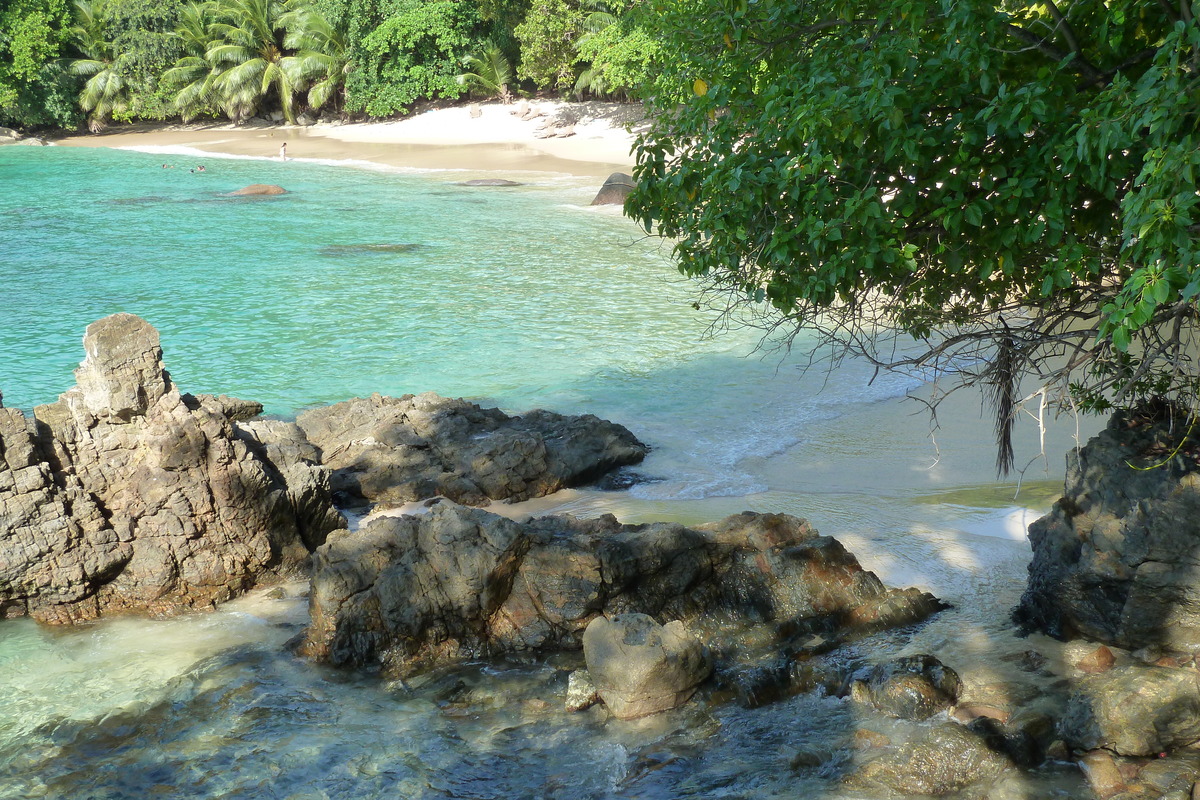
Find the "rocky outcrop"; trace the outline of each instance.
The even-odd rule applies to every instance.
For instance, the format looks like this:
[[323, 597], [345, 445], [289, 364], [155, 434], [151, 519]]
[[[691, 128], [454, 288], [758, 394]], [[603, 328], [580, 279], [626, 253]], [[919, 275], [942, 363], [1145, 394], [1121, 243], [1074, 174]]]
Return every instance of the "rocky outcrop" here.
[[272, 196], [285, 194], [287, 190], [277, 185], [253, 184], [237, 190], [229, 192], [227, 196]]
[[1122, 412], [1114, 416], [1106, 429], [1079, 451], [1068, 453], [1065, 492], [1049, 514], [1030, 525], [1029, 536], [1034, 550], [1027, 587], [1014, 618], [1025, 627], [1065, 639], [1077, 635], [1132, 650], [1143, 648], [1183, 652], [1200, 651], [1200, 470], [1197, 466], [1195, 441], [1184, 439], [1183, 423], [1156, 421]]
[[698, 623], [724, 617], [774, 626], [780, 651], [801, 652], [805, 643], [817, 638], [826, 650], [847, 638], [893, 626], [914, 623], [945, 606], [934, 597], [916, 590], [889, 590], [835, 540], [821, 536], [804, 521], [784, 515], [744, 513], [707, 526], [688, 528], [675, 524], [623, 525], [610, 515], [590, 521], [555, 515], [522, 523], [443, 501], [424, 516], [379, 517], [355, 532], [334, 533], [314, 555], [309, 627], [301, 651], [313, 658], [338, 665], [380, 664], [388, 675], [404, 676], [457, 659], [580, 648], [587, 624], [598, 617], [637, 612], [662, 621], [682, 620], [706, 639], [725, 635], [726, 631], [704, 632]]
[[610, 175], [600, 189], [590, 205], [621, 205], [636, 186], [631, 175], [617, 172]]
[[330, 530], [345, 524], [332, 510], [324, 470], [297, 463], [282, 470], [233, 421], [254, 406], [230, 399], [181, 394], [164, 368], [158, 332], [141, 318], [119, 313], [88, 326], [84, 339], [86, 357], [76, 372], [77, 384], [55, 403], [35, 408], [33, 421], [13, 409], [0, 410], [0, 603], [5, 615], [29, 614], [46, 622], [72, 622], [127, 610], [162, 612], [209, 606], [234, 596], [261, 581], [299, 566]]
[[297, 423], [320, 452], [322, 463], [332, 469], [333, 490], [376, 504], [397, 505], [440, 495], [466, 505], [485, 505], [495, 500], [523, 500], [589, 482], [616, 468], [641, 461], [649, 450], [624, 427], [589, 415], [567, 416], [539, 409], [513, 418], [496, 409], [485, 409], [461, 399], [449, 399], [430, 393], [392, 398], [378, 394], [308, 411], [299, 416]]
[[678, 620], [661, 625], [645, 614], [633, 613], [593, 619], [584, 631], [583, 646], [587, 669], [596, 691], [614, 716], [620, 719], [632, 719], [675, 708], [686, 702], [712, 671], [711, 659], [705, 646]]

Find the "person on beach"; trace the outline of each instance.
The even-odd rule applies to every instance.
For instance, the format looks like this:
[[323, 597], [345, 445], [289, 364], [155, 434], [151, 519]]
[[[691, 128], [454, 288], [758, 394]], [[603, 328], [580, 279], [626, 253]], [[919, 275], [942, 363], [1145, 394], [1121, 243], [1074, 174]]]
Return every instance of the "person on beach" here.
[[283, 142], [280, 147], [279, 156], [281, 161], [287, 161], [287, 152], [286, 154], [287, 142]]

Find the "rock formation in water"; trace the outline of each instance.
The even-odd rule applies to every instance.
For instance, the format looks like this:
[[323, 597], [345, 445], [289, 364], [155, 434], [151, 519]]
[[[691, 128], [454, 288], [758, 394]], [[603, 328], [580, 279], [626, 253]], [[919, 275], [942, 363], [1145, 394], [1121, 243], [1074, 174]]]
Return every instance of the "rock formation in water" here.
[[834, 539], [820, 536], [805, 521], [784, 515], [744, 513], [711, 525], [689, 528], [676, 524], [623, 525], [610, 515], [592, 521], [552, 515], [523, 523], [443, 501], [424, 516], [378, 517], [357, 531], [334, 533], [315, 553], [310, 602], [311, 622], [301, 649], [307, 656], [337, 665], [381, 665], [386, 673], [401, 677], [460, 659], [581, 648], [584, 629], [597, 617], [636, 612], [652, 616], [659, 622], [703, 620], [722, 616], [776, 626], [781, 648], [792, 642], [840, 640], [871, 631], [916, 622], [944, 607], [935, 597], [915, 590], [889, 590]]
[[561, 489], [587, 483], [616, 468], [642, 461], [649, 449], [622, 426], [589, 415], [567, 416], [539, 409], [513, 418], [496, 409], [485, 409], [461, 399], [450, 399], [429, 393], [395, 398], [378, 394], [304, 412], [296, 422], [321, 453], [322, 463], [331, 468], [333, 490], [376, 504], [395, 505], [440, 496], [468, 505], [484, 505], [497, 500], [517, 501], [550, 494]]
[[0, 609], [5, 616], [27, 614], [46, 622], [72, 622], [127, 610], [159, 612], [211, 606], [307, 561], [309, 547], [321, 544], [328, 532], [345, 524], [332, 507], [324, 469], [297, 461], [280, 469], [268, 456], [267, 450], [238, 429], [234, 421], [262, 408], [226, 398], [181, 394], [164, 368], [157, 330], [138, 317], [119, 313], [89, 325], [84, 338], [86, 357], [76, 372], [77, 385], [52, 404], [36, 407], [32, 421], [16, 409], [0, 409]]
[[711, 657], [706, 647], [678, 620], [661, 625], [644, 613], [617, 614], [610, 619], [602, 616], [595, 617], [584, 630], [583, 645], [588, 675], [596, 692], [615, 717], [622, 719], [632, 719], [675, 708], [686, 702], [712, 671]]
[[634, 179], [628, 174], [617, 172], [610, 175], [606, 180], [591, 203], [591, 205], [621, 205], [635, 187]]
[[1200, 650], [1200, 469], [1197, 465], [1197, 443], [1165, 420], [1154, 421], [1124, 412], [1114, 415], [1107, 428], [1080, 450], [1068, 454], [1064, 495], [1049, 514], [1033, 523], [1028, 530], [1034, 553], [1027, 587], [1014, 616], [1022, 625], [1063, 639], [1078, 635], [1131, 650], [1142, 648], [1191, 653]]
[[287, 193], [285, 189], [277, 185], [259, 184], [253, 184], [228, 193], [227, 196], [270, 196], [281, 195]]

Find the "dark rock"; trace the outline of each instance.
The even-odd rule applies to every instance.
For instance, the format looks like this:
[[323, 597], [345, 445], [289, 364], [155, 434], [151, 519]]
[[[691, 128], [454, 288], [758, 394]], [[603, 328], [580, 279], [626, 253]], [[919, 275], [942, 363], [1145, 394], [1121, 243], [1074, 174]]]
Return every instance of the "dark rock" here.
[[620, 719], [632, 719], [675, 708], [685, 703], [712, 671], [711, 659], [704, 645], [677, 620], [661, 625], [644, 613], [618, 614], [610, 619], [595, 616], [584, 631], [583, 646], [588, 671], [599, 695], [614, 716]]
[[621, 205], [636, 186], [631, 175], [617, 172], [610, 175], [600, 189], [590, 205]]
[[954, 705], [961, 684], [956, 672], [931, 655], [920, 655], [899, 658], [873, 667], [856, 676], [851, 686], [851, 698], [869, 704], [886, 715], [902, 719], [923, 720]]
[[252, 184], [241, 189], [228, 193], [228, 196], [271, 196], [285, 194], [286, 190], [281, 187], [276, 185]]
[[510, 180], [502, 179], [471, 179], [473, 180], [461, 181], [458, 185], [473, 187], [511, 187], [524, 185], [522, 183]]
[[[853, 789], [877, 792], [882, 789], [906, 795], [922, 795], [937, 796], [955, 793], [970, 787], [986, 786], [1012, 765], [1005, 756], [992, 750], [981, 737], [959, 725], [946, 723], [934, 727], [917, 740], [884, 748], [880, 754], [870, 758], [845, 780], [845, 785]], [[877, 751], [864, 751], [864, 757], [871, 753]]]
[[[231, 420], [238, 422], [251, 420], [263, 413], [263, 406], [260, 402], [243, 400], [222, 395], [217, 396], [205, 395], [197, 395], [194, 400], [202, 404], [207, 403], [220, 409], [221, 413]], [[184, 399], [185, 403], [194, 398], [185, 395]]]
[[421, 248], [421, 244], [409, 243], [389, 243], [385, 244], [356, 244], [328, 245], [319, 249], [318, 254], [324, 256], [337, 257], [349, 255], [370, 254], [400, 254], [412, 252]]
[[1029, 534], [1034, 553], [1027, 588], [1013, 616], [1025, 628], [1064, 638], [1078, 635], [1130, 650], [1152, 647], [1186, 654], [1200, 649], [1200, 488], [1200, 475], [1194, 459], [1195, 445], [1167, 423], [1142, 421], [1125, 413], [1117, 413], [1104, 431], [1079, 452], [1068, 453], [1065, 492], [1050, 514], [1030, 525]]
[[497, 500], [524, 500], [588, 482], [613, 469], [641, 461], [649, 450], [622, 426], [588, 415], [570, 417], [539, 409], [513, 418], [496, 409], [485, 409], [461, 399], [447, 399], [430, 393], [395, 398], [375, 395], [305, 412], [296, 421], [320, 451], [323, 463], [333, 469], [332, 489], [374, 503], [397, 505], [440, 495], [467, 505], [484, 505]]
[[331, 510], [328, 489], [316, 488], [308, 500], [325, 508], [320, 529], [308, 529], [310, 513], [296, 506], [292, 487], [276, 466], [243, 440], [227, 412], [233, 400], [180, 394], [162, 364], [158, 332], [141, 318], [120, 313], [89, 325], [84, 340], [86, 358], [76, 371], [77, 384], [53, 404], [36, 407], [32, 421], [13, 409], [0, 410], [0, 608], [4, 615], [27, 614], [46, 622], [75, 622], [119, 611], [173, 612], [180, 609], [208, 607], [299, 567], [308, 558], [303, 539], [319, 544], [328, 528], [344, 524]]
[[1125, 756], [1148, 756], [1200, 742], [1200, 684], [1194, 671], [1152, 667], [1119, 667], [1102, 674], [1085, 677], [1071, 696], [1058, 726], [1059, 734], [1072, 750], [1083, 751], [1104, 748]]
[[675, 524], [621, 525], [610, 515], [589, 521], [563, 516], [541, 517], [522, 524], [476, 509], [441, 501], [427, 515], [377, 518], [355, 532], [334, 533], [314, 555], [310, 626], [303, 651], [311, 657], [339, 665], [381, 664], [388, 674], [401, 677], [458, 659], [514, 653], [580, 649], [585, 628], [596, 616], [638, 612], [663, 620], [683, 620], [689, 625], [724, 614], [759, 624], [817, 618], [846, 637], [919, 621], [945, 606], [928, 594], [887, 589], [835, 541], [818, 535], [806, 522], [789, 516], [745, 513], [708, 526], [688, 528]]

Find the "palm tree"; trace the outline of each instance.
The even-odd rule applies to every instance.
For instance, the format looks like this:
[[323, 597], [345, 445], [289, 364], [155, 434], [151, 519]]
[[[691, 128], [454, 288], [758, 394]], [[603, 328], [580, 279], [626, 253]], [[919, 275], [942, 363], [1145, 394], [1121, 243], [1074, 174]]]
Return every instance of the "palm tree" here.
[[84, 57], [70, 60], [67, 67], [70, 73], [88, 78], [79, 96], [81, 108], [88, 114], [88, 127], [94, 134], [106, 127], [113, 113], [122, 113], [128, 109], [130, 95], [128, 83], [117, 67], [118, 54], [112, 44], [105, 39], [102, 17], [104, 0], [75, 0], [76, 25], [71, 28], [71, 35], [75, 46]]
[[174, 103], [184, 121], [188, 122], [199, 113], [215, 108], [213, 84], [215, 73], [212, 66], [205, 57], [208, 49], [214, 42], [214, 36], [210, 29], [210, 17], [214, 3], [201, 3], [191, 3], [182, 9], [180, 22], [175, 32], [176, 37], [180, 40], [184, 54], [173, 67], [165, 72], [161, 79], [164, 84], [177, 90]]
[[285, 57], [283, 42], [284, 26], [280, 19], [286, 12], [285, 4], [279, 0], [224, 0], [218, 8], [215, 22], [209, 27], [216, 39], [206, 51], [205, 59], [213, 66], [212, 88], [217, 102], [232, 120], [239, 122], [253, 115], [262, 101], [275, 92], [288, 124], [295, 124], [294, 97], [301, 79], [297, 62]]
[[511, 64], [500, 46], [493, 41], [489, 41], [473, 52], [463, 57], [462, 64], [467, 71], [456, 76], [457, 83], [468, 87], [469, 91], [480, 90], [486, 94], [498, 96], [506, 102], [512, 98], [508, 88], [514, 79]]
[[296, 73], [307, 88], [307, 103], [314, 110], [319, 109], [336, 96], [344, 84], [349, 65], [345, 40], [340, 32], [303, 0], [293, 0], [289, 4], [290, 10], [281, 18], [281, 22], [288, 31], [284, 41], [285, 47], [294, 51], [296, 55], [285, 57], [293, 60]]

